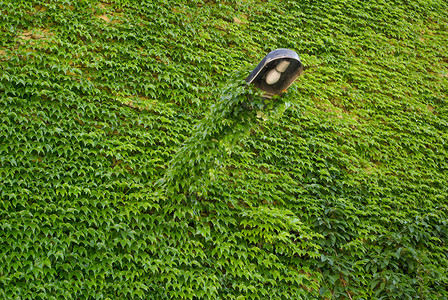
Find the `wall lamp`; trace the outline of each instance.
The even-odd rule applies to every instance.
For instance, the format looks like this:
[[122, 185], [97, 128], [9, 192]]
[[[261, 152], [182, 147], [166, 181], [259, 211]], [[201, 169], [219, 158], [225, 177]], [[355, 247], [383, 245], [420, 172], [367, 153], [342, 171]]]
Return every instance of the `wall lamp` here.
[[269, 98], [276, 95], [280, 95], [288, 89], [289, 87], [303, 71], [303, 66], [297, 53], [289, 49], [276, 49], [267, 54], [246, 79], [246, 83], [253, 84], [266, 93], [262, 97]]

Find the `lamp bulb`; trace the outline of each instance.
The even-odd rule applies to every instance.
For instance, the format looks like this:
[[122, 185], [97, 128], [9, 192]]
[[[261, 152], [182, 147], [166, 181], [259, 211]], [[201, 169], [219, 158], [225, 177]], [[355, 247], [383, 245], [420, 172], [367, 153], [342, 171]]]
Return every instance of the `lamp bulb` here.
[[290, 61], [286, 60], [281, 61], [276, 67], [276, 70], [281, 73], [285, 72], [285, 71], [288, 67], [290, 65]]
[[280, 79], [281, 75], [282, 74], [275, 69], [273, 69], [269, 71], [266, 76], [266, 83], [270, 85], [275, 84]]

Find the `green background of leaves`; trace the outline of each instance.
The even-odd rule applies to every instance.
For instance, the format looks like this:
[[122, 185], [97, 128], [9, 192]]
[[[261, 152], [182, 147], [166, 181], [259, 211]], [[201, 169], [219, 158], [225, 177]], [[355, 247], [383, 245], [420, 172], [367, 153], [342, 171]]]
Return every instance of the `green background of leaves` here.
[[[0, 294], [1, 298], [38, 299], [192, 298], [231, 299], [344, 299], [444, 299], [448, 297], [448, 162], [447, 158], [448, 124], [448, 5], [446, 1], [277, 1], [155, 1], [151, 0], [83, 1], [58, 1], [0, 0]], [[199, 122], [207, 116], [234, 70], [257, 64], [267, 52], [277, 48], [295, 49], [305, 65], [311, 66], [287, 92], [291, 105], [281, 116], [256, 120], [250, 131], [204, 176], [207, 183], [202, 193], [166, 192], [155, 183], [164, 177], [171, 160]]]

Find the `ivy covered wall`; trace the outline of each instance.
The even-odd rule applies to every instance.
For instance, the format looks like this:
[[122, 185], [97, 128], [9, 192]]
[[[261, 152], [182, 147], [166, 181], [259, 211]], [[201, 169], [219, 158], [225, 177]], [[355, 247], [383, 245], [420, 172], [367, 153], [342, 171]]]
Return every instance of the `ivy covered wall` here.
[[[342, 1], [237, 0], [233, 1], [76, 0], [0, 0], [0, 297], [8, 299], [410, 299], [444, 299], [448, 297], [448, 7], [447, 1]], [[247, 92], [231, 88], [237, 70], [251, 70], [270, 50], [287, 47], [296, 51], [309, 68], [288, 91], [281, 110], [266, 115], [255, 103], [243, 129], [233, 109], [219, 118], [215, 114], [230, 94]], [[229, 133], [233, 127], [245, 131], [231, 142], [219, 135], [201, 140], [212, 152], [190, 151], [191, 156], [180, 156], [186, 166], [200, 166], [201, 156], [208, 159], [204, 172], [184, 176], [189, 170], [173, 167], [172, 162], [209, 120], [219, 120]], [[190, 190], [191, 182], [202, 189]]]

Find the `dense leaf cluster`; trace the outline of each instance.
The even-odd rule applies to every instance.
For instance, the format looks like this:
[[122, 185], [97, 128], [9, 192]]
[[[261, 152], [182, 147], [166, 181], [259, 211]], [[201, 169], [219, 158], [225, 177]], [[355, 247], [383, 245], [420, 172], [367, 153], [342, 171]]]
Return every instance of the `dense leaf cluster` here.
[[[390, 299], [444, 299], [448, 297], [448, 6], [445, 0], [413, 1], [298, 1], [104, 0], [0, 0], [0, 297], [28, 299], [219, 299]], [[257, 92], [243, 85], [244, 72], [231, 79], [236, 69], [252, 68], [268, 51], [286, 47], [298, 52], [308, 69], [281, 100], [262, 102]]]

